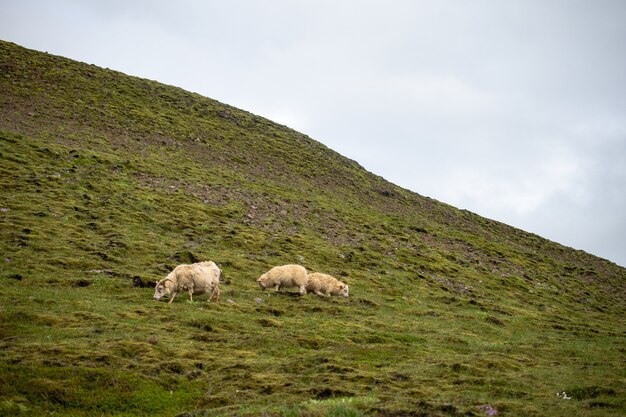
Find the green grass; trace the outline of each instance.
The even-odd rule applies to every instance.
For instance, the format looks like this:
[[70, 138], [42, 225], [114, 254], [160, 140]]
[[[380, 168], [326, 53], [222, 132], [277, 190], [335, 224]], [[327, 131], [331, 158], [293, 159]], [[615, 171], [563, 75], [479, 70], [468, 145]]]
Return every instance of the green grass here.
[[[503, 416], [622, 416], [626, 408], [625, 334], [626, 271], [615, 264], [396, 187], [298, 132], [229, 106], [174, 88], [0, 42], [0, 188], [0, 415], [293, 416], [436, 416], [485, 415], [487, 405]], [[135, 281], [147, 285], [165, 276], [176, 264], [212, 259], [224, 270], [221, 303], [208, 305], [202, 296], [190, 303], [182, 294], [170, 305], [152, 300], [153, 289], [135, 286]], [[351, 298], [329, 298], [260, 291], [254, 280], [271, 266], [292, 262], [339, 277], [350, 285]]]

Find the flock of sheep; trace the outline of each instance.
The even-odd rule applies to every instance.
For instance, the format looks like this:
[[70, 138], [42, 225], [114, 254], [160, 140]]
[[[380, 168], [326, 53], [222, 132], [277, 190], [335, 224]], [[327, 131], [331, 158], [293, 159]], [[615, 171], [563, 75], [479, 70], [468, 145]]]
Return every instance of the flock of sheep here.
[[[187, 290], [191, 302], [194, 295], [209, 294], [208, 303], [215, 297], [217, 303], [220, 297], [219, 283], [221, 271], [213, 261], [206, 261], [197, 263], [179, 265], [163, 279], [156, 282], [155, 292], [153, 298], [158, 301], [164, 297], [168, 297], [171, 304], [177, 294]], [[273, 288], [277, 291], [282, 288], [298, 288], [300, 294], [313, 293], [320, 296], [329, 296], [333, 295], [349, 297], [349, 286], [328, 274], [318, 273], [310, 273], [301, 265], [290, 264], [274, 267], [259, 277], [257, 281], [261, 289]]]

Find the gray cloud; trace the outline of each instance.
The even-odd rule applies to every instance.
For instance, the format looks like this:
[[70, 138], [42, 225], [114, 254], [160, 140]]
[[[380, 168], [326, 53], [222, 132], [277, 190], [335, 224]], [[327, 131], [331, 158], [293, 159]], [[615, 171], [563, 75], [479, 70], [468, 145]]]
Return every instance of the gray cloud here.
[[0, 37], [27, 46], [183, 87], [270, 118], [310, 135], [399, 185], [626, 265], [626, 104], [622, 94], [626, 89], [626, 2], [615, 0], [431, 1], [201, 1], [67, 1], [0, 1]]

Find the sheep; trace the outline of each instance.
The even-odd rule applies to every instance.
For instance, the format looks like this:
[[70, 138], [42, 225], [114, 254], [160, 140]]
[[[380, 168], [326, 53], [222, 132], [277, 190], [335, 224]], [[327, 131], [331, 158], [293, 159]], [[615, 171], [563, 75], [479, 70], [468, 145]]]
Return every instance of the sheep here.
[[220, 295], [220, 291], [218, 287], [221, 271], [215, 263], [211, 261], [179, 265], [163, 279], [156, 282], [155, 291], [153, 299], [158, 301], [165, 296], [170, 296], [168, 304], [171, 304], [177, 294], [186, 290], [189, 295], [190, 301], [193, 301], [192, 295], [210, 293], [208, 303], [216, 295], [216, 302], [219, 302]]
[[348, 285], [338, 280], [334, 277], [330, 275], [321, 273], [310, 273], [307, 280], [306, 291], [321, 296], [329, 297], [332, 295], [339, 295], [345, 297], [349, 297], [349, 289]]
[[287, 288], [298, 287], [300, 295], [306, 294], [307, 272], [303, 266], [292, 264], [289, 265], [277, 266], [260, 276], [257, 280], [257, 282], [262, 289], [273, 288], [277, 291], [281, 288]]

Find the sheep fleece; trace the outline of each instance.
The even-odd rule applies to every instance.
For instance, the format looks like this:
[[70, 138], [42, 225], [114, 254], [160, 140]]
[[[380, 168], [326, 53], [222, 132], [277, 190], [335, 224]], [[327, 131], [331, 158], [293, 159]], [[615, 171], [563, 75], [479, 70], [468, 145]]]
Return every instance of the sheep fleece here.
[[157, 282], [154, 297], [155, 300], [159, 300], [164, 296], [171, 295], [169, 303], [171, 303], [176, 295], [181, 292], [186, 291], [189, 293], [190, 300], [192, 300], [192, 294], [198, 294], [211, 293], [209, 300], [216, 294], [218, 301], [220, 292], [218, 287], [221, 271], [215, 263], [211, 261], [190, 264], [184, 264], [178, 266], [163, 279]]
[[321, 273], [312, 273], [308, 275], [308, 279], [306, 287], [306, 291], [309, 293], [314, 293], [321, 296], [342, 295], [340, 296], [348, 297], [349, 291], [348, 285], [338, 280], [334, 277], [330, 275]]
[[306, 269], [300, 265], [291, 264], [289, 265], [278, 266], [274, 267], [257, 279], [257, 282], [262, 289], [271, 288], [278, 290], [281, 288], [289, 288], [298, 287], [301, 294], [306, 294], [307, 273]]

